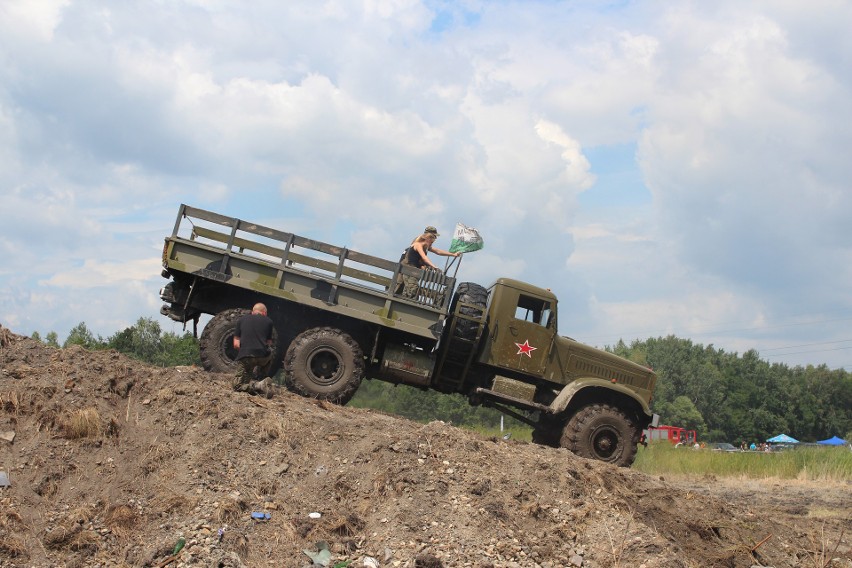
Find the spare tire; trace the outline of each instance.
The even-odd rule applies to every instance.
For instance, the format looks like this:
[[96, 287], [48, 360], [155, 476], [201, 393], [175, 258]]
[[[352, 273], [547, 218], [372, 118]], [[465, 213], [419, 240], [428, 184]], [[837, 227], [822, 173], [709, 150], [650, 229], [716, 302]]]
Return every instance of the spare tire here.
[[475, 340], [480, 327], [477, 321], [469, 320], [455, 315], [458, 307], [458, 314], [478, 319], [482, 318], [486, 309], [488, 297], [487, 289], [477, 283], [463, 282], [458, 285], [451, 304], [450, 313], [455, 320], [449, 345], [448, 358], [455, 360], [465, 360], [475, 346], [470, 342]]

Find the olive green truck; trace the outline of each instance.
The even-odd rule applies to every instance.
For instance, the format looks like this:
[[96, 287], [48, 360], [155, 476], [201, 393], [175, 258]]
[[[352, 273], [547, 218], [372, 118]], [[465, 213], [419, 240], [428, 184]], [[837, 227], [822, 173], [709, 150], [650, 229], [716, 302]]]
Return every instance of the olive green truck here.
[[[568, 449], [581, 456], [625, 466], [632, 465], [644, 429], [657, 422], [649, 407], [656, 377], [651, 369], [557, 334], [557, 299], [552, 292], [511, 278], [500, 278], [488, 288], [469, 282], [457, 283], [455, 278], [439, 270], [421, 270], [389, 260], [181, 204], [172, 234], [165, 239], [162, 276], [170, 280], [160, 291], [163, 315], [180, 322], [193, 322], [195, 332], [201, 315], [210, 315], [200, 337], [201, 360], [208, 371], [233, 373], [236, 369], [233, 335], [238, 320], [256, 302], [264, 302], [274, 323], [275, 371], [281, 369], [284, 383], [292, 392], [345, 405], [365, 378], [466, 395], [471, 404], [491, 406], [532, 426], [534, 442]], [[402, 274], [419, 278], [419, 296], [410, 299], [395, 293]]]

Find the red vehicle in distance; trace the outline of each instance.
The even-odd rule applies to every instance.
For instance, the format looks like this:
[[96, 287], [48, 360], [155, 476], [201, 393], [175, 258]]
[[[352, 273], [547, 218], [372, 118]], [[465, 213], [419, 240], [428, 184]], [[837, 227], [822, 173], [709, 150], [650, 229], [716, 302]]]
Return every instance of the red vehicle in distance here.
[[673, 444], [677, 445], [682, 444], [692, 445], [696, 443], [697, 439], [696, 431], [675, 426], [659, 425], [659, 426], [646, 429], [643, 433], [647, 442], [668, 441]]

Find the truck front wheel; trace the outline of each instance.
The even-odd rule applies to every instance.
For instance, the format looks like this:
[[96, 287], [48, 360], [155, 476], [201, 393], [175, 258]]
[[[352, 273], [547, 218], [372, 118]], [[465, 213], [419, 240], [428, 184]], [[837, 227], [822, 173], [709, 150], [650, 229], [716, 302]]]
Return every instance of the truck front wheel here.
[[303, 396], [326, 400], [339, 404], [346, 404], [352, 397], [363, 379], [364, 371], [364, 360], [361, 348], [349, 335], [338, 329], [323, 327], [308, 330], [296, 337], [288, 349], [284, 360], [285, 384], [291, 390]]
[[636, 458], [638, 430], [631, 420], [619, 409], [603, 404], [592, 404], [582, 408], [568, 420], [563, 430], [560, 445], [583, 457], [602, 461], [628, 468]]

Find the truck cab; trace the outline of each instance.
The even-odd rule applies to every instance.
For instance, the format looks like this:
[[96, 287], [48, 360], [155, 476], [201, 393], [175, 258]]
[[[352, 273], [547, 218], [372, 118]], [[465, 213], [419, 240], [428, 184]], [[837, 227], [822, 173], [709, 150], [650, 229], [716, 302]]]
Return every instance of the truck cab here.
[[[479, 374], [479, 385], [471, 389], [472, 402], [494, 407], [532, 425], [534, 440], [544, 444], [567, 447], [581, 456], [626, 465], [632, 464], [643, 427], [656, 423], [657, 418], [649, 408], [656, 377], [651, 369], [607, 352], [559, 335], [557, 327], [557, 298], [551, 291], [509, 278], [500, 278], [488, 288], [487, 302], [478, 321], [480, 329], [475, 335], [480, 338], [472, 367], [490, 370]], [[537, 412], [538, 419], [531, 420], [507, 407]]]
[[557, 334], [556, 310], [557, 298], [552, 292], [510, 278], [500, 278], [489, 288], [488, 337], [479, 358], [480, 363], [513, 373], [517, 372], [543, 379], [550, 357], [550, 352]]

